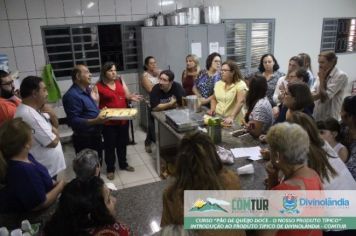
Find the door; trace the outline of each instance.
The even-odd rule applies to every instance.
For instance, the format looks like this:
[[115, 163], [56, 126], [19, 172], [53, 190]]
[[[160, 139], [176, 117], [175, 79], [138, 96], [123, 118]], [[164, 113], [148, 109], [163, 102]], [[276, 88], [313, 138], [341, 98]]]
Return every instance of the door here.
[[[206, 25], [191, 25], [193, 26], [188, 26], [188, 48], [189, 54], [197, 54], [196, 51], [200, 51], [201, 53], [200, 58], [199, 55], [198, 55], [200, 64], [200, 68], [203, 69], [205, 68], [205, 62], [208, 55], [208, 39], [207, 41], [208, 30]], [[192, 51], [194, 46], [195, 47], [194, 51]]]

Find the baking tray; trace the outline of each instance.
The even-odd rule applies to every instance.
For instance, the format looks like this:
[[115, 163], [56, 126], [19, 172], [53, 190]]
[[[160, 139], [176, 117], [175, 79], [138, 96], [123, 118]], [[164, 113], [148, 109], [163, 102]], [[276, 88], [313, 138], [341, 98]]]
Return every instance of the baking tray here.
[[136, 108], [109, 108], [101, 110], [100, 114], [102, 115], [102, 114], [110, 120], [131, 120], [136, 118], [137, 112], [138, 112]]
[[187, 109], [175, 109], [173, 110], [165, 111], [166, 122], [177, 131], [180, 132], [184, 132], [196, 129], [198, 126], [203, 124], [203, 118], [201, 114], [199, 114], [191, 112]]

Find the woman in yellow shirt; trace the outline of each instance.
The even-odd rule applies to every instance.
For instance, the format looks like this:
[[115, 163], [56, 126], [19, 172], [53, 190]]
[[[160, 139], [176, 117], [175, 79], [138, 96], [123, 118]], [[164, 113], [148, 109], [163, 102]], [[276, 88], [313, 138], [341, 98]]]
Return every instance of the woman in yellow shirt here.
[[244, 81], [241, 73], [238, 66], [234, 61], [228, 60], [222, 64], [221, 72], [221, 76], [222, 80], [219, 81], [215, 84], [213, 97], [211, 101], [211, 109], [207, 112], [211, 115], [214, 115], [215, 113], [224, 117], [224, 123], [228, 125], [232, 124], [235, 120], [239, 124], [241, 124], [243, 119], [244, 115], [243, 107], [245, 103], [246, 93], [248, 91], [248, 87]]

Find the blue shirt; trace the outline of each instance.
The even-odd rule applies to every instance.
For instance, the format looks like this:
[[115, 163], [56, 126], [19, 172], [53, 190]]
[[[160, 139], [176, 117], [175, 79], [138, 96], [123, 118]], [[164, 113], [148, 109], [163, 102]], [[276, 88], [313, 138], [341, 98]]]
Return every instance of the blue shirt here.
[[215, 83], [221, 79], [221, 76], [219, 72], [217, 72], [212, 76], [211, 77], [209, 76], [207, 71], [205, 69], [204, 72], [203, 70], [195, 81], [195, 86], [202, 96], [202, 97], [207, 98], [214, 94], [214, 89]]
[[10, 160], [8, 162], [7, 174], [5, 180], [6, 186], [0, 190], [0, 213], [16, 213], [29, 211], [46, 201], [46, 195], [53, 187], [53, 183], [47, 169], [41, 164], [35, 160], [30, 153], [28, 156], [30, 163], [22, 161]]
[[67, 116], [67, 121], [68, 125], [72, 127], [74, 133], [84, 134], [87, 133], [99, 133], [100, 131], [101, 125], [88, 125], [86, 120], [96, 118], [99, 114], [100, 111], [97, 105], [88, 92], [83, 90], [77, 85], [73, 84], [63, 97], [63, 104], [65, 112]]

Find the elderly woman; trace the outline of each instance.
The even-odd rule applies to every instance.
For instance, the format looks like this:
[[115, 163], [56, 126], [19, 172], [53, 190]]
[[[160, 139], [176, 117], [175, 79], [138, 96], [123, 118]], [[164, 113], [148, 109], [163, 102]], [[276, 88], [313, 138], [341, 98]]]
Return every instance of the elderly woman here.
[[132, 235], [128, 227], [118, 222], [115, 218], [116, 213], [115, 209], [116, 205], [116, 199], [111, 195], [110, 191], [99, 177], [93, 177], [85, 181], [83, 181], [77, 178], [71, 181], [64, 189], [59, 201], [58, 207], [52, 217], [45, 226], [44, 230], [45, 236], [66, 235], [116, 235], [125, 236]]
[[20, 118], [15, 119], [4, 122], [0, 129], [0, 213], [17, 213], [43, 209], [48, 207], [56, 201], [64, 186], [63, 180], [53, 183], [48, 171], [43, 165], [36, 161], [29, 151], [32, 144], [32, 131], [31, 127]]
[[79, 152], [76, 156], [73, 161], [73, 169], [75, 173], [76, 177], [82, 180], [86, 180], [92, 177], [93, 176], [99, 176], [100, 174], [100, 164], [97, 152], [91, 149], [86, 148]]
[[349, 96], [344, 99], [342, 106], [341, 115], [342, 121], [344, 126], [341, 133], [342, 138], [342, 142], [347, 148], [349, 152], [349, 157], [347, 162], [346, 163], [347, 166], [354, 178], [355, 180], [356, 178], [356, 108], [356, 96]]
[[255, 75], [250, 82], [249, 90], [246, 97], [246, 103], [247, 111], [245, 116], [245, 120], [247, 128], [250, 134], [255, 137], [259, 137], [261, 134], [265, 134], [269, 128], [273, 123], [272, 107], [266, 96], [267, 88], [267, 82], [265, 78], [261, 76]]
[[193, 89], [194, 94], [195, 94], [202, 99], [200, 99], [202, 105], [208, 105], [209, 107], [209, 104], [212, 98], [214, 91], [214, 87], [217, 81], [221, 79], [219, 71], [220, 70], [221, 60], [221, 55], [218, 53], [214, 52], [207, 57], [206, 62], [206, 70], [201, 71], [201, 73], [199, 73], [198, 77], [195, 81], [195, 83]]
[[[162, 227], [172, 224], [177, 225], [183, 225], [184, 219], [184, 211], [183, 206], [184, 190], [238, 190], [240, 187], [238, 176], [233, 172], [223, 167], [223, 165], [217, 153], [216, 148], [210, 137], [203, 133], [197, 132], [185, 135], [181, 141], [179, 148], [179, 152], [176, 164], [175, 178], [173, 182], [163, 193], [163, 209], [161, 223]], [[241, 235], [245, 235], [245, 231], [226, 230], [228, 231], [211, 231], [204, 230], [197, 232], [200, 235], [233, 235], [237, 236]]]
[[[271, 161], [267, 164], [266, 169], [268, 174], [267, 185], [267, 189], [278, 190], [322, 190], [322, 184], [318, 174], [313, 169], [309, 168], [307, 164], [309, 148], [310, 144], [308, 134], [303, 128], [296, 124], [282, 123], [271, 127], [266, 138], [271, 150]], [[286, 235], [291, 236], [322, 235], [322, 230], [279, 230], [277, 231], [269, 232], [261, 235]], [[280, 183], [278, 176], [280, 170], [284, 176], [284, 180]]]
[[260, 58], [260, 63], [258, 68], [259, 72], [255, 73], [258, 75], [262, 75], [266, 80], [268, 85], [267, 96], [268, 99], [271, 104], [272, 108], [273, 107], [277, 104], [273, 101], [273, 95], [279, 78], [283, 76], [285, 74], [278, 71], [279, 67], [279, 66], [277, 61], [273, 54], [265, 54]]
[[218, 81], [215, 85], [214, 90], [214, 95], [212, 96], [210, 114], [214, 114], [215, 113], [224, 117], [225, 117], [224, 122], [229, 125], [235, 121], [240, 124], [242, 123], [244, 115], [243, 108], [245, 101], [246, 97], [246, 93], [248, 89], [246, 84], [240, 71], [238, 66], [234, 61], [228, 60], [222, 64], [221, 72], [222, 80]]
[[182, 85], [185, 91], [185, 95], [187, 96], [189, 95], [193, 95], [193, 89], [195, 81], [197, 78], [200, 71], [199, 60], [199, 59], [196, 55], [192, 54], [188, 54], [186, 58], [186, 69], [183, 71], [182, 76]]

